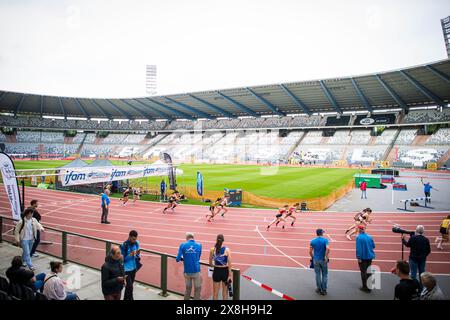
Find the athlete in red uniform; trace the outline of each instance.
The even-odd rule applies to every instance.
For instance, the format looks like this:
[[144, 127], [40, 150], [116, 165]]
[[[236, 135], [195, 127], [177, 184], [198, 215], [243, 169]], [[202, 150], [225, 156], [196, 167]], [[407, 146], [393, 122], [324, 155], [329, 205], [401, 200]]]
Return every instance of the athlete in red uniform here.
[[[275, 218], [267, 227], [267, 231], [269, 231], [269, 229], [275, 222], [277, 227], [280, 221], [281, 223], [281, 221], [285, 222], [283, 215], [287, 213], [289, 206], [287, 205], [284, 206], [278, 209], [278, 213], [276, 214]], [[283, 223], [283, 225], [283, 230], [285, 227]]]

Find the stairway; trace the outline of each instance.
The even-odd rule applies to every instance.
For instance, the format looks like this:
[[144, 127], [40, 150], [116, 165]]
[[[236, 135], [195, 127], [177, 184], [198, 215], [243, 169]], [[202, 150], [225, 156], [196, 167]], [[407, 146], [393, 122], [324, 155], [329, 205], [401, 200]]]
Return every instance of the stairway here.
[[[387, 159], [391, 156], [391, 152], [393, 151], [393, 148], [398, 137], [401, 131], [402, 130], [397, 130], [397, 131], [391, 142], [384, 153], [382, 159], [382, 161], [391, 161]], [[395, 153], [394, 154], [395, 156]]]
[[440, 158], [439, 159], [437, 162], [438, 166], [439, 167], [443, 166], [450, 158], [450, 150], [446, 150], [448, 151]]
[[431, 136], [432, 135], [417, 135], [413, 141], [411, 145], [414, 146], [423, 146]]
[[159, 134], [161, 137], [159, 139], [155, 139], [155, 141], [154, 141], [148, 145], [149, 146], [142, 151], [142, 155], [144, 155], [153, 147], [164, 139], [171, 134], [169, 133], [165, 134]]
[[81, 150], [86, 139], [87, 135], [88, 134], [84, 133], [84, 136], [78, 148], [77, 149], [76, 153], [81, 156]]
[[306, 130], [296, 143], [291, 147], [286, 157], [288, 160], [291, 157], [293, 153], [301, 143], [303, 139], [304, 139], [308, 132], [308, 130]]

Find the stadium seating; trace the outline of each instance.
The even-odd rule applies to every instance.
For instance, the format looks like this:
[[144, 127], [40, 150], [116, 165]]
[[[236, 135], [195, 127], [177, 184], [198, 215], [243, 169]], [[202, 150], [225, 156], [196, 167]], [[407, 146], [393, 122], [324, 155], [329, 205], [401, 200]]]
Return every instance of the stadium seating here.
[[83, 140], [86, 135], [85, 133], [77, 133], [77, 135], [73, 138], [72, 142], [75, 143], [76, 143], [80, 144]]
[[6, 141], [6, 137], [1, 131], [0, 133], [0, 142], [5, 142]]
[[42, 132], [41, 135], [41, 142], [64, 143], [64, 133], [62, 132]]
[[370, 134], [370, 130], [353, 130], [351, 133], [351, 138], [352, 136], [350, 143], [352, 145], [367, 145], [369, 142], [371, 137]]
[[387, 145], [391, 144], [394, 138], [398, 131], [397, 129], [385, 129], [380, 136], [378, 136], [375, 142], [376, 145]]
[[322, 131], [309, 131], [302, 141], [301, 144], [306, 145], [315, 145], [320, 144], [320, 143], [322, 139]]
[[350, 131], [348, 130], [337, 130], [334, 135], [328, 139], [328, 144], [337, 144], [341, 145], [341, 144], [345, 145], [349, 143], [351, 137], [350, 135]]
[[119, 144], [123, 143], [127, 136], [127, 134], [110, 134], [105, 138], [103, 139], [102, 143], [107, 144]]
[[347, 155], [346, 159], [349, 164], [357, 164], [370, 165], [374, 161], [381, 161], [384, 154], [386, 150], [387, 146], [364, 146], [364, 148], [358, 147], [354, 147], [347, 150]]
[[449, 145], [450, 147], [450, 128], [440, 128], [439, 130], [430, 137], [426, 143], [428, 145]]
[[17, 142], [25, 142], [29, 143], [32, 142], [39, 143], [41, 139], [41, 132], [29, 131], [18, 131], [16, 134], [16, 138]]
[[90, 133], [88, 134], [87, 134], [84, 142], [85, 144], [89, 144], [94, 143], [96, 139], [96, 135], [94, 133]]
[[410, 145], [416, 137], [417, 129], [402, 129], [399, 134], [395, 142], [396, 144], [401, 145]]
[[138, 144], [142, 142], [145, 139], [146, 135], [144, 134], [129, 134], [125, 139], [123, 142], [127, 144]]
[[450, 122], [450, 108], [445, 108], [442, 112], [435, 110], [414, 110], [409, 112], [405, 117], [402, 122], [406, 124], [411, 123], [418, 123], [441, 122]]
[[448, 148], [438, 147], [439, 148], [421, 147], [411, 147], [401, 146], [398, 150], [398, 159], [395, 160], [403, 164], [416, 167], [423, 167], [426, 163], [431, 162], [435, 162], [444, 155]]

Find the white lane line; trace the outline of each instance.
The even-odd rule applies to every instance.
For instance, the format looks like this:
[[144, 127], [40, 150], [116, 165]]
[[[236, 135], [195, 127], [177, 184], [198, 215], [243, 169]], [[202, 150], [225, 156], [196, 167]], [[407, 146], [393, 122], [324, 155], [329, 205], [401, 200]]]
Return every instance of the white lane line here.
[[276, 250], [281, 253], [281, 254], [305, 269], [309, 269], [306, 266], [300, 263], [294, 259], [290, 256], [286, 254], [275, 246], [263, 236], [258, 227], [259, 226], [256, 226], [256, 230], [264, 241], [270, 245], [270, 246]]

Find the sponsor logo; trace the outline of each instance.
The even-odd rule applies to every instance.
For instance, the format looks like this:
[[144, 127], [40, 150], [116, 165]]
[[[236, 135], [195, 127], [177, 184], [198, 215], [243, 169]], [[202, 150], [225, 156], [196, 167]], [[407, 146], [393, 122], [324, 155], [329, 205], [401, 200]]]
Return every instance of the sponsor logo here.
[[13, 169], [11, 167], [10, 163], [3, 163], [2, 169], [1, 167], [3, 177], [6, 177], [8, 179], [14, 179], [15, 177], [15, 173]]
[[365, 118], [360, 120], [360, 124], [365, 125], [370, 125], [376, 122], [375, 121], [373, 118]]
[[110, 181], [112, 181], [115, 179], [113, 178], [120, 177], [124, 177], [128, 174], [127, 173], [126, 171], [122, 170], [113, 169], [110, 177]]
[[69, 184], [69, 182], [73, 182], [82, 181], [86, 180], [86, 174], [84, 173], [77, 173], [73, 171], [69, 171], [64, 177], [65, 185]]
[[88, 175], [89, 178], [92, 179], [100, 179], [107, 178], [109, 175], [109, 173], [105, 172], [90, 172]]

